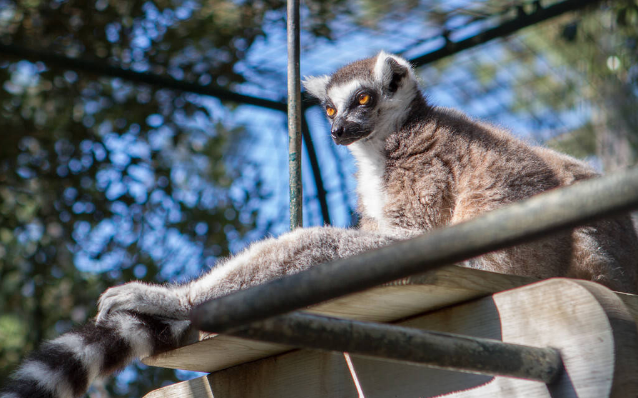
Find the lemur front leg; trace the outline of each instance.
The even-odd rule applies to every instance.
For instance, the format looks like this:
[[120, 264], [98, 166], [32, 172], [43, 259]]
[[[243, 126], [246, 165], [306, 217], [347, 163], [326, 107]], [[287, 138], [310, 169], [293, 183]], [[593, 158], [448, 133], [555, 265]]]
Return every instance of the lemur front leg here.
[[304, 270], [318, 264], [353, 255], [386, 245], [397, 239], [378, 232], [328, 227], [317, 227], [296, 230], [275, 238], [270, 238], [256, 243], [234, 257], [224, 260], [205, 275], [189, 283], [181, 285], [155, 285], [138, 282], [133, 282], [108, 289], [99, 300], [97, 323], [102, 324], [113, 312], [128, 311], [167, 319], [184, 320], [188, 319], [189, 313], [194, 306], [210, 299], [226, 295], [234, 291], [261, 284], [268, 281]]
[[348, 257], [389, 244], [400, 239], [396, 236], [384, 234], [379, 232], [329, 227], [316, 227], [312, 228], [301, 228], [283, 235], [278, 238], [271, 238], [255, 243], [238, 255], [217, 265], [207, 274], [188, 285], [189, 302], [196, 305], [211, 299], [229, 294], [235, 291], [258, 285], [288, 275], [294, 274], [320, 264], [342, 258]]
[[[253, 244], [238, 255], [224, 260], [203, 276], [186, 284], [176, 285], [156, 285], [139, 282], [133, 282], [108, 289], [100, 298], [96, 326], [111, 325], [130, 342], [134, 352], [143, 352], [147, 355], [172, 348], [182, 340], [189, 326], [189, 314], [193, 307], [206, 301], [307, 269], [315, 265], [350, 256], [386, 245], [394, 241], [407, 238], [405, 234], [386, 235], [379, 232], [327, 227], [317, 227], [296, 230], [275, 238], [269, 238]], [[139, 328], [128, 326], [141, 323], [149, 326], [155, 321], [167, 326], [157, 328], [140, 339], [130, 339], [127, 330], [134, 335], [139, 334]]]
[[[378, 232], [328, 227], [318, 227], [296, 230], [276, 238], [270, 238], [256, 243], [237, 255], [223, 261], [206, 274], [190, 283], [179, 285], [155, 285], [138, 282], [133, 282], [108, 289], [100, 299], [96, 325], [112, 328], [128, 341], [133, 351], [147, 355], [175, 347], [183, 338], [189, 326], [189, 314], [193, 307], [206, 301], [275, 279], [302, 271], [316, 265], [377, 248], [407, 237], [401, 234], [390, 236]], [[142, 338], [134, 338], [140, 334], [140, 326], [147, 331]]]

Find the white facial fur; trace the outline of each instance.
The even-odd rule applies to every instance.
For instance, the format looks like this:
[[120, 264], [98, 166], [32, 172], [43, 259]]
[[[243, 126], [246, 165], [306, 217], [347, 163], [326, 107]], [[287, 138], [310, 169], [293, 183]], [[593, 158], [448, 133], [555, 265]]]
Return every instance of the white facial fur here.
[[326, 89], [327, 85], [330, 80], [330, 76], [326, 75], [320, 76], [311, 76], [304, 79], [302, 83], [306, 90], [313, 96], [317, 98], [322, 101], [326, 99], [327, 97]]
[[[382, 155], [383, 142], [373, 136], [378, 132], [376, 128], [367, 140], [356, 142], [348, 146], [357, 162], [359, 171], [357, 188], [357, 192], [362, 201], [362, 204], [366, 214], [377, 220], [381, 227], [383, 218], [383, 210], [386, 195], [383, 188], [384, 159]], [[345, 110], [353, 94], [363, 86], [363, 82], [359, 80], [354, 80], [344, 84], [331, 87], [326, 94], [337, 110], [337, 115], [342, 114]]]

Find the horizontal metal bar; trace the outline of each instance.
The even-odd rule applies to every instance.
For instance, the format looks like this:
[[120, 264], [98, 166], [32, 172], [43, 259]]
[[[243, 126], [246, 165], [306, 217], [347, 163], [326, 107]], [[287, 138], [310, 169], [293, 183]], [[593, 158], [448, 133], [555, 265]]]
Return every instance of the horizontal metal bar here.
[[431, 367], [494, 376], [505, 376], [551, 383], [562, 370], [562, 363], [559, 352], [555, 349], [534, 347], [506, 343], [497, 340], [472, 337], [449, 333], [435, 332], [378, 323], [355, 321], [298, 313], [274, 317], [230, 332], [234, 336], [289, 345], [297, 347], [349, 353], [405, 362], [410, 362]]
[[394, 244], [356, 256], [316, 266], [306, 271], [231, 294], [199, 305], [191, 313], [191, 319], [196, 327], [220, 333], [239, 326], [278, 315], [445, 265], [460, 262], [496, 250], [585, 224], [597, 219], [626, 212], [638, 208], [638, 168], [633, 168], [622, 172], [585, 181], [560, 189], [556, 189], [482, 215], [469, 221], [433, 231], [421, 236]]

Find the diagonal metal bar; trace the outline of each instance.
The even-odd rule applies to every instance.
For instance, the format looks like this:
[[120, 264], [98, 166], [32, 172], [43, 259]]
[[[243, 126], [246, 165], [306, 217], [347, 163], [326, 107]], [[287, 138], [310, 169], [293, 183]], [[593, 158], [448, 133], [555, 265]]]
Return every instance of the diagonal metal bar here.
[[469, 221], [433, 231], [421, 236], [394, 244], [353, 257], [339, 260], [314, 267], [306, 271], [238, 292], [201, 304], [191, 312], [191, 319], [196, 327], [220, 333], [244, 325], [388, 282], [449, 264], [460, 262], [489, 252], [547, 236], [551, 233], [562, 231], [605, 217], [619, 214], [638, 208], [638, 167], [622, 172], [581, 182], [571, 186], [550, 191], [482, 215]]
[[324, 198], [319, 200], [321, 213], [324, 225], [330, 225], [331, 221], [329, 209], [327, 201], [327, 192], [324, 186], [318, 159], [305, 113], [303, 109], [301, 116], [301, 125], [303, 138], [303, 142], [305, 145], [308, 152], [308, 158], [314, 178], [318, 198]]
[[541, 7], [540, 1], [535, 2], [537, 8], [529, 13], [524, 13], [520, 7], [518, 16], [495, 27], [484, 31], [466, 39], [456, 42], [446, 40], [446, 44], [442, 48], [414, 58], [409, 61], [416, 67], [431, 63], [462, 51], [485, 43], [494, 39], [506, 36], [525, 28], [571, 11], [575, 11], [600, 2], [602, 0], [565, 0], [565, 1], [551, 5], [545, 8]]
[[534, 347], [508, 343], [497, 340], [459, 335], [450, 333], [436, 332], [385, 324], [347, 320], [301, 313], [295, 313], [272, 318], [230, 331], [233, 336], [305, 348], [342, 352], [412, 363], [444, 369], [495, 376], [505, 376], [551, 383], [562, 370], [562, 362], [557, 349]]

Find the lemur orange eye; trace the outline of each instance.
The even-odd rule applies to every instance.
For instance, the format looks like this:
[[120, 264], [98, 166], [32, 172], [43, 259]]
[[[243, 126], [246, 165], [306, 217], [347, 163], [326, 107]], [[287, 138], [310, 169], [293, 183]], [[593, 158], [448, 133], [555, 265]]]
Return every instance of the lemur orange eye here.
[[368, 94], [363, 93], [358, 96], [358, 101], [360, 105], [365, 105], [369, 103], [371, 99], [371, 96]]
[[332, 107], [327, 107], [326, 109], [326, 113], [328, 117], [331, 117], [335, 115], [336, 113], [336, 109]]

